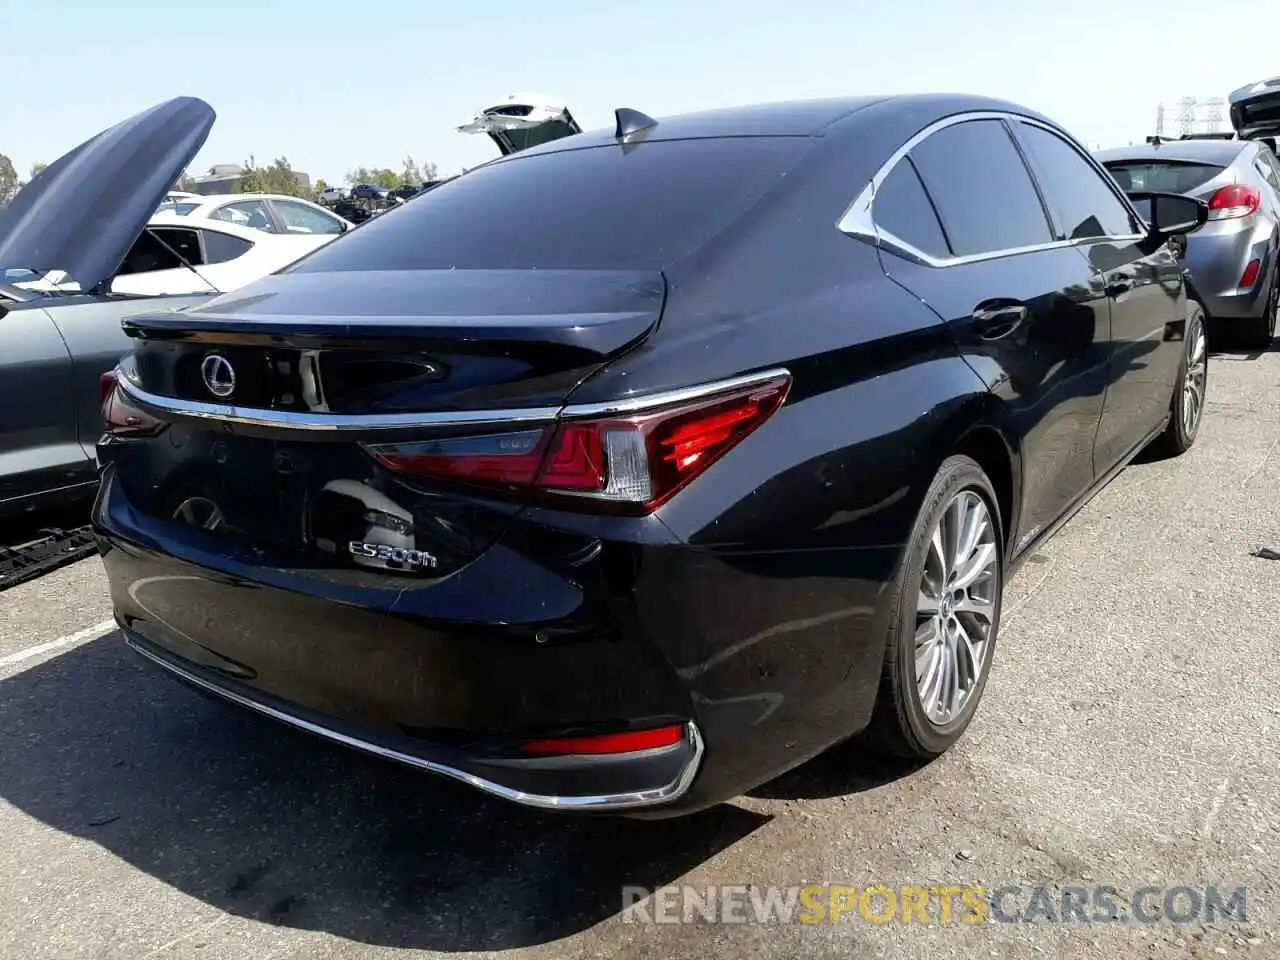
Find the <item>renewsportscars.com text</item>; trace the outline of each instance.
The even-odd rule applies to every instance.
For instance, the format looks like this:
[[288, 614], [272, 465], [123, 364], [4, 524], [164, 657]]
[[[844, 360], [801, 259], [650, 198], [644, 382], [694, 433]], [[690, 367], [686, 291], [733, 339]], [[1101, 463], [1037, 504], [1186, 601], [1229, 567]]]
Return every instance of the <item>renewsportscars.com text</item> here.
[[978, 885], [845, 886], [828, 884], [787, 887], [728, 886], [670, 886], [658, 888], [623, 887], [622, 922], [673, 924], [685, 923], [810, 924], [846, 922], [948, 924], [1013, 923], [1061, 923], [1065, 924], [1247, 922], [1247, 888], [1215, 886], [1146, 886], [1127, 892], [1108, 885], [1059, 887], [1004, 885], [990, 888]]

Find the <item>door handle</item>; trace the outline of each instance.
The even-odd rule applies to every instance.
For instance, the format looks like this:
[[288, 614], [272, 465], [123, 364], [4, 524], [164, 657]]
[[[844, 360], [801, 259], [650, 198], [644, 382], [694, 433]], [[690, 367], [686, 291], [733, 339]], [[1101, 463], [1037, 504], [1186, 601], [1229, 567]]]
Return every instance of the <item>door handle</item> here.
[[1132, 279], [1126, 278], [1125, 279], [1113, 281], [1105, 286], [1104, 291], [1108, 297], [1118, 297], [1125, 293], [1130, 292], [1134, 287], [1134, 283]]
[[1029, 311], [1025, 304], [1008, 302], [979, 305], [972, 313], [975, 331], [983, 340], [993, 340], [1007, 336], [1016, 330], [1028, 317]]

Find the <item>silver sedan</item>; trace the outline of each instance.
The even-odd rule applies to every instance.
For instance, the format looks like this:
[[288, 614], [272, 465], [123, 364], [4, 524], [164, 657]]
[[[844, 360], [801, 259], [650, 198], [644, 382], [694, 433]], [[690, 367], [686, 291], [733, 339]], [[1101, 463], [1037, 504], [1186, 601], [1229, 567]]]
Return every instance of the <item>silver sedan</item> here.
[[1193, 293], [1203, 306], [1212, 326], [1261, 348], [1270, 344], [1275, 335], [1280, 301], [1280, 271], [1277, 266], [1280, 243], [1280, 162], [1269, 146], [1257, 140], [1193, 139], [1167, 141], [1101, 151], [1095, 155], [1126, 192], [1155, 191], [1179, 193], [1205, 201], [1210, 207], [1209, 220], [1200, 231], [1186, 238], [1184, 259]]

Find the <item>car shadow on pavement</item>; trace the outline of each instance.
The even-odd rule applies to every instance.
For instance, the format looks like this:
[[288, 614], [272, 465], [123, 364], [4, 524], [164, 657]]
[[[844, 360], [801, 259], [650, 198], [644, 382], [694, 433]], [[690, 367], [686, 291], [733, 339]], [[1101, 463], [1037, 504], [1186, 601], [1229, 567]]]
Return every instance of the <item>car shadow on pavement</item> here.
[[796, 800], [816, 800], [848, 795], [878, 788], [908, 777], [924, 768], [928, 763], [886, 756], [867, 747], [860, 737], [854, 737], [828, 750], [798, 767], [751, 791], [748, 796], [759, 799]]
[[727, 805], [685, 819], [653, 822], [540, 814], [483, 797], [468, 789], [341, 748], [193, 692], [142, 662], [113, 633], [0, 681], [0, 799], [64, 834], [84, 838], [175, 889], [233, 915], [290, 928], [321, 931], [366, 944], [443, 951], [498, 950], [553, 941], [585, 929], [621, 911], [623, 885], [657, 887], [670, 882], [767, 823], [768, 817]]

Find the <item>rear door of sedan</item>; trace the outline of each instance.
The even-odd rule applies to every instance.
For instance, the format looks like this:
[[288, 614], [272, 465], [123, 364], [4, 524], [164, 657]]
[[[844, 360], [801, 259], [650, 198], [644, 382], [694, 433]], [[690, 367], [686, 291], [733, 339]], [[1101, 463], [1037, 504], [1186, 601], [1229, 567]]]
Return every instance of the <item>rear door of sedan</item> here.
[[1006, 118], [992, 113], [951, 117], [921, 132], [876, 176], [871, 214], [885, 272], [933, 309], [950, 326], [965, 358], [1006, 405], [1009, 428], [1021, 446], [1021, 510], [1011, 541], [1017, 549], [1049, 527], [1094, 483], [1093, 442], [1101, 414], [1106, 378], [1107, 305], [1095, 272], [1071, 245], [1056, 237], [1043, 199], [1013, 137]]
[[1153, 250], [1146, 242], [1146, 231], [1116, 185], [1080, 147], [1045, 125], [1020, 118], [1013, 126], [1050, 205], [1057, 235], [1073, 243], [1102, 279], [1111, 317], [1108, 350], [1108, 385], [1094, 450], [1097, 472], [1102, 475], [1124, 460], [1159, 424], [1168, 411], [1182, 351], [1187, 306], [1180, 264], [1166, 245]]

